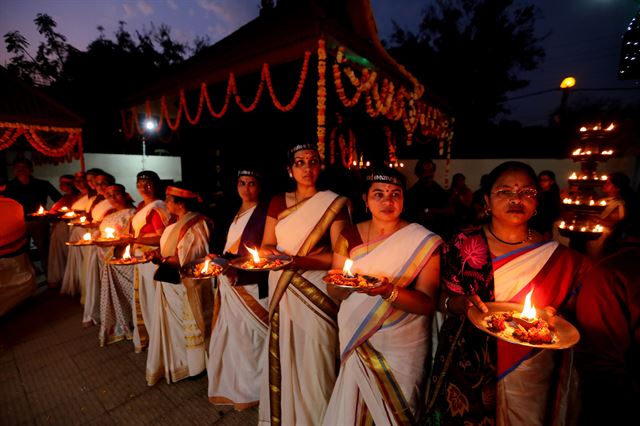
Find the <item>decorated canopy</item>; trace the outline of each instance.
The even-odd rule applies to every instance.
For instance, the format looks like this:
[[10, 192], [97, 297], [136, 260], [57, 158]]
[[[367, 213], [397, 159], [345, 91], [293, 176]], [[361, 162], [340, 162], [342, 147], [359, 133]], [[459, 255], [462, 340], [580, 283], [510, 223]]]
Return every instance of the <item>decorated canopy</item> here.
[[83, 119], [46, 94], [14, 77], [4, 68], [0, 66], [0, 150], [4, 150], [14, 145], [22, 135], [37, 152], [47, 157], [53, 157], [59, 160], [75, 158], [80, 160], [83, 168], [82, 149], [82, 129]]
[[[245, 113], [253, 112], [261, 102], [269, 102], [279, 111], [288, 112], [300, 107], [298, 102], [305, 92], [314, 94], [312, 108], [318, 146], [323, 159], [335, 162], [335, 150], [346, 167], [357, 160], [356, 148], [350, 131], [337, 132], [344, 113], [359, 107], [371, 119], [381, 119], [404, 131], [403, 139], [409, 146], [417, 135], [439, 141], [441, 154], [453, 135], [453, 120], [440, 109], [418, 81], [386, 52], [379, 39], [369, 0], [280, 0], [275, 8], [263, 10], [261, 15], [227, 37], [179, 65], [164, 77], [152, 82], [130, 97], [129, 105], [135, 105], [122, 111], [123, 130], [127, 139], [144, 132], [142, 119], [154, 117], [174, 131], [187, 124], [196, 125], [205, 116], [207, 120], [224, 118], [231, 108], [237, 107]], [[384, 126], [388, 141], [388, 164], [393, 165], [395, 160], [395, 140], [389, 127]], [[289, 63], [287, 78], [276, 81], [274, 68]], [[227, 89], [214, 97], [211, 87], [225, 85]], [[240, 77], [249, 75], [259, 76], [252, 81]], [[342, 140], [335, 133], [342, 133]]]

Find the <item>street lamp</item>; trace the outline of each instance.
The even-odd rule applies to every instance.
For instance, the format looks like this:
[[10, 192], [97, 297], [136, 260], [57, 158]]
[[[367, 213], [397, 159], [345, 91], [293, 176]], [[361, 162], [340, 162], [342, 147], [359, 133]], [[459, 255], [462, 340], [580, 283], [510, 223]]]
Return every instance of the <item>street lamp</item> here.
[[145, 129], [142, 135], [142, 157], [141, 161], [142, 165], [142, 170], [145, 170], [146, 144], [146, 133], [150, 133], [155, 131], [157, 127], [157, 124], [155, 120], [151, 118], [146, 118], [143, 124]]
[[560, 105], [559, 110], [559, 114], [562, 114], [566, 105], [567, 100], [571, 90], [576, 84], [576, 80], [573, 76], [569, 76], [564, 78], [560, 84], [560, 88], [562, 91], [562, 96]]

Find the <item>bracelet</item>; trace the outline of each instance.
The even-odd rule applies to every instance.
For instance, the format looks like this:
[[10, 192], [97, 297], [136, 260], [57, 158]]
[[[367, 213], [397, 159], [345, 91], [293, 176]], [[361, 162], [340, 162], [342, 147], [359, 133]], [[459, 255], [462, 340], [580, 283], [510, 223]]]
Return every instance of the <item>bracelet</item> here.
[[391, 292], [387, 298], [383, 298], [390, 304], [391, 304], [395, 302], [395, 301], [398, 297], [399, 293], [399, 289], [397, 286], [393, 286], [393, 288]]
[[445, 313], [449, 312], [449, 309], [448, 304], [451, 297], [452, 296], [447, 296], [445, 299], [443, 304], [444, 310]]

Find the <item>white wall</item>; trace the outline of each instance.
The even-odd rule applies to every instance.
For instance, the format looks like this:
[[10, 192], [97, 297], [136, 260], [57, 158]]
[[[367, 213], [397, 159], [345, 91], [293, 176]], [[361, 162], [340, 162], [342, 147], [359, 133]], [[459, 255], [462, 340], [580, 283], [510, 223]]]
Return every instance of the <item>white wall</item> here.
[[[450, 164], [449, 179], [449, 185], [452, 177], [455, 173], [463, 173], [466, 177], [466, 185], [474, 191], [479, 188], [480, 179], [483, 174], [488, 173], [496, 166], [507, 160], [503, 159], [452, 159]], [[537, 173], [543, 170], [552, 170], [556, 175], [557, 183], [561, 189], [565, 189], [569, 186], [567, 180], [571, 173], [580, 169], [580, 163], [575, 163], [569, 159], [512, 159], [530, 164]], [[638, 160], [634, 157], [624, 157], [620, 158], [613, 158], [606, 162], [598, 164], [598, 171], [611, 173], [615, 171], [626, 173], [632, 180], [633, 188], [637, 187], [637, 176]], [[410, 187], [417, 179], [413, 173], [417, 160], [401, 160], [405, 165], [404, 169], [400, 169], [407, 178]], [[446, 159], [435, 159], [436, 169], [435, 180], [444, 187], [446, 164]]]
[[[142, 201], [136, 190], [136, 176], [138, 172], [143, 170], [142, 165], [142, 156], [138, 155], [85, 153], [85, 169], [99, 168], [113, 175], [118, 183], [122, 184], [136, 201]], [[176, 181], [182, 180], [181, 163], [180, 157], [162, 156], [145, 156], [145, 169], [156, 171], [162, 180], [169, 179]], [[79, 161], [75, 160], [73, 162], [54, 165], [44, 165], [34, 166], [34, 177], [49, 180], [57, 189], [59, 177], [64, 174], [72, 174], [80, 170]], [[9, 179], [13, 178], [13, 172], [9, 166]], [[13, 157], [6, 160], [9, 165], [13, 161]]]

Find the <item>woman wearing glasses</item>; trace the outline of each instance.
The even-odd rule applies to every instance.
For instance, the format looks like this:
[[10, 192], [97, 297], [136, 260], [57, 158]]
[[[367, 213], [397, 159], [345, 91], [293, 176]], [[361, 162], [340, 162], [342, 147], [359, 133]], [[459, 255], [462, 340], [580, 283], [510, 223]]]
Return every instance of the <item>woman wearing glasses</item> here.
[[[523, 303], [527, 293], [533, 290], [531, 302], [537, 307], [553, 312], [565, 312], [582, 275], [588, 267], [584, 257], [552, 240], [545, 240], [529, 227], [529, 220], [537, 213], [537, 176], [531, 167], [523, 163], [510, 161], [501, 164], [491, 172], [484, 191], [490, 221], [482, 227], [468, 229], [455, 236], [443, 251], [442, 284], [439, 309], [445, 317], [438, 335], [438, 346], [434, 361], [426, 410], [429, 424], [497, 423], [543, 425], [567, 415], [576, 414], [568, 405], [568, 369], [560, 369], [561, 361], [556, 351], [538, 349], [504, 342], [476, 329], [466, 317], [466, 309], [488, 310], [484, 302], [494, 301]], [[563, 351], [562, 355], [571, 356], [571, 351]]]
[[274, 196], [268, 209], [261, 251], [265, 254], [285, 253], [295, 258], [293, 267], [284, 271], [269, 272], [269, 327], [267, 345], [268, 366], [264, 365], [260, 396], [259, 420], [261, 424], [306, 425], [320, 424], [335, 381], [338, 346], [336, 317], [339, 308], [329, 295], [322, 278], [331, 267], [333, 246], [344, 225], [349, 222], [347, 199], [329, 191], [320, 191], [316, 186], [321, 169], [319, 154], [316, 145], [300, 144], [289, 150], [289, 175], [295, 182], [294, 191]]

